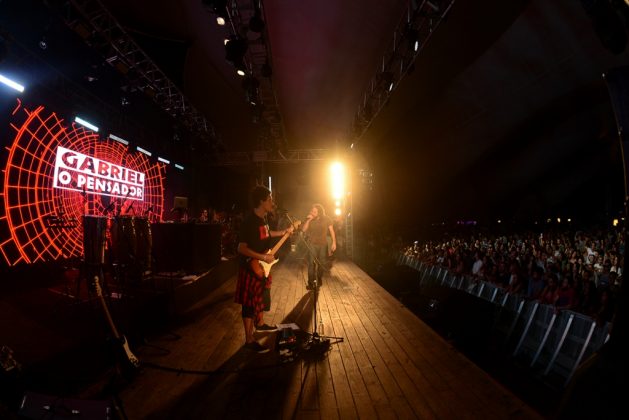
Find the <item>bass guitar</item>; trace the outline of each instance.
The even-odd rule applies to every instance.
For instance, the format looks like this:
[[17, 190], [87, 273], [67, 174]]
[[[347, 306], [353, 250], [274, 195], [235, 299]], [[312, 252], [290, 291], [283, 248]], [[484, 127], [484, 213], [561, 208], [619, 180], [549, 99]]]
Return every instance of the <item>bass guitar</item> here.
[[139, 359], [133, 354], [125, 337], [119, 333], [114, 323], [103, 295], [102, 289], [100, 285], [98, 276], [94, 276], [94, 286], [98, 297], [100, 301], [108, 323], [116, 343], [116, 351], [123, 376], [128, 378], [133, 376], [137, 371], [140, 365]]
[[[271, 267], [279, 261], [277, 258], [269, 264], [264, 261], [251, 258], [249, 262], [249, 265], [254, 274], [259, 278], [268, 277], [271, 271]], [[276, 255], [276, 253], [284, 243], [289, 236], [290, 236], [291, 232], [286, 232], [283, 236], [276, 244], [273, 248], [267, 251], [266, 254]], [[297, 220], [293, 225], [294, 229], [297, 229], [301, 222]]]

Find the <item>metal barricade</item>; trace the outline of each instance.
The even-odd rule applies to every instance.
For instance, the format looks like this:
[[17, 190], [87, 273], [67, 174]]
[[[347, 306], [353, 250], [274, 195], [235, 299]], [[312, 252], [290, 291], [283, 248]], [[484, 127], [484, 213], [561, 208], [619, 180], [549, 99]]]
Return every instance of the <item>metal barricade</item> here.
[[523, 343], [525, 337], [533, 322], [536, 313], [540, 304], [536, 301], [524, 301], [523, 307], [519, 317], [512, 331], [513, 337], [519, 337], [513, 353], [514, 357], [516, 355]]
[[531, 368], [536, 364], [543, 366], [548, 366], [556, 357], [560, 348], [562, 347], [571, 328], [575, 317], [575, 313], [571, 311], [562, 311], [557, 315], [553, 308], [551, 307], [555, 316], [555, 322], [551, 324], [545, 332], [545, 334], [530, 364]]
[[501, 288], [494, 284], [485, 281], [481, 281], [481, 287], [479, 288], [477, 296], [482, 298], [491, 302], [496, 302], [496, 299]]
[[469, 276], [450, 273], [445, 267], [423, 265], [416, 257], [406, 255], [400, 260], [403, 264], [413, 268], [419, 272], [420, 287], [441, 286], [462, 290], [495, 304], [497, 309], [493, 319], [493, 333], [503, 338], [505, 349], [514, 345], [512, 355], [528, 358], [530, 367], [538, 365], [544, 368], [543, 374], [550, 382], [559, 379], [561, 386], [566, 386], [580, 364], [598, 350], [609, 338], [609, 323], [598, 325], [591, 317], [572, 311], [562, 311], [557, 314], [553, 306], [526, 299], [525, 297], [506, 293], [504, 289], [484, 281], [478, 281]]
[[503, 343], [506, 345], [510, 338], [521, 315], [525, 305], [526, 301], [520, 297], [516, 295], [506, 293], [499, 302], [499, 308], [494, 321], [493, 331], [495, 331], [498, 335], [503, 337]]
[[543, 305], [536, 302], [537, 306], [536, 310], [532, 312], [521, 335], [520, 340], [514, 351], [513, 355], [515, 356], [522, 352], [527, 356], [531, 356], [531, 366], [533, 366], [536, 360], [545, 344], [557, 318], [554, 307], [550, 305]]
[[609, 337], [609, 322], [603, 325], [599, 325], [591, 318], [582, 314], [571, 312], [573, 319], [573, 323], [564, 340], [557, 348], [545, 370], [543, 375], [549, 375], [552, 373], [560, 377], [563, 381], [563, 386], [567, 385], [580, 364], [594, 353], [599, 350]]

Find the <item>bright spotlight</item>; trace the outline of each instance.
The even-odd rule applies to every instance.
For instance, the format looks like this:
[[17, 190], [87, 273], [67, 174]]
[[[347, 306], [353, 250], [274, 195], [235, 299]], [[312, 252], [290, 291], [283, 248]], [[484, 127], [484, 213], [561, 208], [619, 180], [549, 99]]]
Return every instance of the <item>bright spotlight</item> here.
[[137, 145], [136, 150], [139, 152], [144, 154], [148, 156], [152, 156], [152, 153], [149, 151]]
[[93, 124], [77, 116], [74, 121], [79, 124], [95, 132], [99, 132], [99, 128]]
[[9, 87], [17, 91], [22, 92], [24, 91], [24, 86], [8, 78], [1, 74], [0, 75], [0, 83], [4, 84]]
[[338, 208], [335, 208], [335, 214], [336, 216], [340, 216], [342, 212], [340, 208], [336, 207]]
[[109, 136], [110, 139], [120, 143], [127, 146], [129, 145], [129, 141], [126, 140], [115, 135], [110, 133]]
[[331, 182], [331, 186], [332, 198], [336, 200], [342, 199], [345, 194], [345, 170], [343, 166], [340, 162], [335, 162], [330, 165]]
[[224, 26], [226, 22], [224, 18], [220, 16], [217, 16], [216, 21], [219, 26]]

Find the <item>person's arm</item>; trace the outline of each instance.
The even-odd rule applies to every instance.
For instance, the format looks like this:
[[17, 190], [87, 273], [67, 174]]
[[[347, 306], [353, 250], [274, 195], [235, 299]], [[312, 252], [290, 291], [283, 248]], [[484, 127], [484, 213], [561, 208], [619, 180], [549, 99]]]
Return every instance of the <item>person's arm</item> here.
[[302, 227], [302, 232], [306, 232], [308, 230], [309, 226], [310, 223], [313, 218], [311, 214], [309, 214], [306, 219]]
[[334, 225], [329, 225], [329, 230], [332, 240], [331, 248], [331, 252], [334, 252], [336, 249], [336, 239], [335, 232], [333, 226]]
[[279, 237], [283, 236], [287, 233], [292, 233], [294, 230], [294, 226], [292, 225], [287, 228], [283, 230], [275, 231], [270, 231], [270, 236], [273, 237]]
[[274, 255], [270, 254], [263, 254], [255, 251], [248, 247], [247, 243], [241, 241], [238, 245], [237, 250], [241, 255], [259, 260], [269, 263], [273, 262], [275, 259]]

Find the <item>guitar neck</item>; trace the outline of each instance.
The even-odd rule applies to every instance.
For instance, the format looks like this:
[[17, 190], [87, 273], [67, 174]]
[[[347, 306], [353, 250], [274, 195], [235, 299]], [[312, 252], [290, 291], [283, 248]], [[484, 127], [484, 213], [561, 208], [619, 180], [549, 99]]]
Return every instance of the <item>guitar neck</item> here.
[[97, 275], [94, 280], [97, 287], [97, 294], [101, 303], [104, 312], [115, 339], [120, 339], [120, 336], [114, 323], [101, 289]]
[[268, 253], [274, 255], [276, 254], [279, 249], [290, 235], [290, 233], [286, 233], [276, 244]]
[[[283, 236], [276, 244], [268, 253], [272, 255], [275, 255], [280, 248], [284, 243], [289, 236], [290, 236], [291, 232], [286, 232]], [[292, 225], [296, 228], [299, 226], [300, 222], [298, 221]]]

